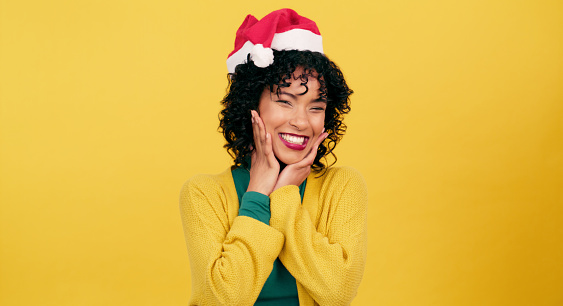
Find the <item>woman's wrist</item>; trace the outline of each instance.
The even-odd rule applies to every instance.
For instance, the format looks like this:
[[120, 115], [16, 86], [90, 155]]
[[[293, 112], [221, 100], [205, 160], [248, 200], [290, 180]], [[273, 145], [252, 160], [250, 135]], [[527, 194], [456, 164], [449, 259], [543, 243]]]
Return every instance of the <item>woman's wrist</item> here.
[[268, 225], [271, 217], [270, 206], [270, 201], [269, 197], [261, 193], [255, 192], [250, 191], [250, 192], [247, 191], [243, 196], [240, 204], [239, 211], [239, 216], [247, 216], [255, 219], [264, 223]]
[[272, 188], [270, 188], [263, 186], [256, 185], [251, 182], [250, 182], [246, 192], [256, 192], [269, 196], [272, 191]]

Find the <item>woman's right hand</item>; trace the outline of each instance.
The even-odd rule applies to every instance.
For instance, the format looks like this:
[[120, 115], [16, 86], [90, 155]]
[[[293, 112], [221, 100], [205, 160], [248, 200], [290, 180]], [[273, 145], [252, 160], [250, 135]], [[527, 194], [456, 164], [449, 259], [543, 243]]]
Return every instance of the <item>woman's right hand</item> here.
[[254, 139], [254, 146], [251, 157], [250, 179], [247, 191], [255, 191], [269, 196], [273, 190], [278, 178], [280, 166], [273, 152], [271, 135], [266, 130], [263, 121], [255, 110], [251, 110], [252, 118], [252, 123]]

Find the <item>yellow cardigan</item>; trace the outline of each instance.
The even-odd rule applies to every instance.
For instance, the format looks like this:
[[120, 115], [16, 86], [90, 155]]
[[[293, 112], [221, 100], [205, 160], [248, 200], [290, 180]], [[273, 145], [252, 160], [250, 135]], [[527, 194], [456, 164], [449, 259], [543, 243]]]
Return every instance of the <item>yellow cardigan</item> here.
[[298, 187], [293, 185], [282, 187], [270, 194], [271, 217], [269, 226], [248, 216], [238, 216], [239, 203], [230, 168], [218, 175], [197, 175], [184, 184], [180, 197], [180, 209], [190, 261], [192, 285], [190, 305], [253, 305], [272, 269], [274, 260], [278, 257], [296, 280], [300, 305], [349, 305], [355, 296], [363, 274], [367, 250], [367, 187], [361, 175], [351, 167], [331, 167], [320, 178], [316, 172], [308, 176], [303, 202], [301, 200]]

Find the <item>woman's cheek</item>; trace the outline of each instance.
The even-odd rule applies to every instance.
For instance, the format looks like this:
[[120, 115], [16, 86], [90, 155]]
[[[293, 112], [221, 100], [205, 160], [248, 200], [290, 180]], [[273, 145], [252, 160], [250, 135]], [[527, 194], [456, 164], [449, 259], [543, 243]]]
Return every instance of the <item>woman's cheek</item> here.
[[325, 119], [324, 112], [318, 119], [316, 123], [315, 124], [315, 131], [317, 135], [320, 135], [322, 132], [325, 126]]

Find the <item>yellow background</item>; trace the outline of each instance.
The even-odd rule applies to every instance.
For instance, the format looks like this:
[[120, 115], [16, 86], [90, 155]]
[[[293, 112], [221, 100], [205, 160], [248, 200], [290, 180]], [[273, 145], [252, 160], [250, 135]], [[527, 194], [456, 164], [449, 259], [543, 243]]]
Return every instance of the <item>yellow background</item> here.
[[184, 181], [196, 173], [219, 173], [231, 164], [217, 129], [219, 105], [227, 84], [225, 59], [233, 47], [234, 33], [248, 12], [260, 17], [285, 5], [316, 21], [323, 35], [326, 54], [340, 65], [354, 91], [351, 114], [347, 118], [349, 132], [337, 148], [338, 165], [350, 165], [362, 171], [370, 190], [368, 262], [355, 305], [563, 305], [563, 3], [559, 1], [284, 1], [13, 1], [0, 1], [0, 305], [187, 305], [190, 290], [189, 265], [178, 209], [178, 193]]

